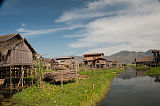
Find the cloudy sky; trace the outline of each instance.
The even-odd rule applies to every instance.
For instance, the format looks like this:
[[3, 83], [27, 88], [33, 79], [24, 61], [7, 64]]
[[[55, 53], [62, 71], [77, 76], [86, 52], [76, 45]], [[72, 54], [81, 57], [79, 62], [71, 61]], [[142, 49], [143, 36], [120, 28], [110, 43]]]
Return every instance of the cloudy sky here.
[[110, 55], [118, 52], [126, 50], [133, 51], [146, 51], [150, 49], [160, 49], [160, 0], [5, 0], [0, 8], [0, 35], [12, 33], [20, 33], [23, 37], [27, 38], [34, 48], [41, 54], [46, 54], [47, 57], [67, 56], [72, 55], [81, 55], [84, 53], [91, 53], [102, 52], [106, 55]]

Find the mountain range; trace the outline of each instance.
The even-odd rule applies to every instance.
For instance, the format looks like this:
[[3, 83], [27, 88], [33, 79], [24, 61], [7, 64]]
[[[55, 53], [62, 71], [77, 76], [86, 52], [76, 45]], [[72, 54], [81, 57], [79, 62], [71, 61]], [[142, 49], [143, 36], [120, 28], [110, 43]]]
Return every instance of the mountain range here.
[[152, 56], [153, 54], [152, 55], [152, 50], [149, 50], [145, 52], [141, 52], [129, 51], [122, 51], [117, 53], [110, 56], [104, 56], [105, 59], [110, 60], [114, 60], [118, 62], [118, 63], [131, 64], [133, 61], [134, 63], [135, 58], [139, 57]]
[[[107, 60], [114, 60], [118, 62], [116, 63], [125, 64], [130, 64], [135, 61], [135, 58], [139, 57], [152, 56], [153, 54], [152, 55], [152, 50], [149, 50], [145, 52], [141, 52], [129, 51], [122, 51], [117, 53], [110, 56], [105, 56], [103, 57]], [[83, 56], [73, 56], [77, 58], [77, 62], [79, 63], [83, 62]]]

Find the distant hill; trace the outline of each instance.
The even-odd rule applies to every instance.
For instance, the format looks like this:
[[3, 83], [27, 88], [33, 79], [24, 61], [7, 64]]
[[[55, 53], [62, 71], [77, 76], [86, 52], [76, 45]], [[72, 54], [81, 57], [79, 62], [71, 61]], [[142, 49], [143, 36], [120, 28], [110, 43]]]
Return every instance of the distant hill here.
[[[128, 64], [132, 64], [130, 63], [134, 62], [135, 58], [138, 57], [152, 56], [154, 54], [150, 53], [153, 51], [151, 50], [146, 51], [148, 52], [142, 52], [128, 51], [122, 51], [117, 53], [110, 56], [104, 56], [105, 59], [110, 60], [115, 60], [119, 63]], [[77, 62], [79, 63], [83, 62], [83, 56], [75, 56], [73, 57], [77, 58]]]
[[139, 57], [152, 56], [152, 52], [151, 54], [152, 50], [148, 50], [147, 52], [142, 52], [128, 51], [122, 51], [117, 53], [110, 56], [104, 56], [105, 59], [110, 60], [115, 60], [119, 63], [123, 63], [128, 64], [132, 63], [135, 59], [137, 57]]

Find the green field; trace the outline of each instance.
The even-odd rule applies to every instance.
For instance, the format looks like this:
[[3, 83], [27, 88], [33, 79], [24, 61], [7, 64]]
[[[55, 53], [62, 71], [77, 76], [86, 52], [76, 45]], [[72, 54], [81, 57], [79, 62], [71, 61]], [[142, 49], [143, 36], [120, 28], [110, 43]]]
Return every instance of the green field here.
[[14, 95], [12, 101], [13, 105], [39, 105], [48, 106], [59, 105], [66, 106], [71, 105], [73, 106], [78, 105], [85, 106], [95, 105], [100, 102], [100, 101], [105, 95], [108, 91], [110, 87], [111, 83], [111, 80], [117, 76], [120, 72], [125, 71], [123, 70], [118, 70], [114, 69], [116, 70], [106, 70], [86, 71], [82, 71], [78, 73], [82, 75], [86, 75], [89, 77], [86, 79], [78, 79], [78, 81], [71, 81], [67, 83], [65, 83], [62, 89], [60, 85], [56, 85], [42, 82], [44, 83], [43, 84], [41, 87], [35, 85], [23, 90], [23, 91]]

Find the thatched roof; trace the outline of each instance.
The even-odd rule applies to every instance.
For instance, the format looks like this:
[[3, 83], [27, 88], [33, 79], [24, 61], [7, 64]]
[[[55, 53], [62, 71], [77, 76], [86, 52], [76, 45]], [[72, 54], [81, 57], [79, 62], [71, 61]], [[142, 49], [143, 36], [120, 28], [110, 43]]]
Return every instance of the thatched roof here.
[[154, 61], [154, 57], [152, 56], [145, 56], [147, 57], [142, 57], [134, 59], [137, 61], [135, 62], [150, 62]]
[[17, 36], [22, 37], [18, 35], [20, 34], [8, 34], [6, 35], [1, 35], [0, 38], [0, 42], [4, 42], [14, 37], [15, 36]]
[[17, 34], [13, 34], [1, 35], [0, 38], [0, 59], [7, 57], [7, 56], [11, 49], [21, 43], [25, 43], [31, 51], [33, 54], [34, 55], [38, 54], [37, 53], [29, 43], [27, 40], [22, 38], [20, 34], [19, 33]]

